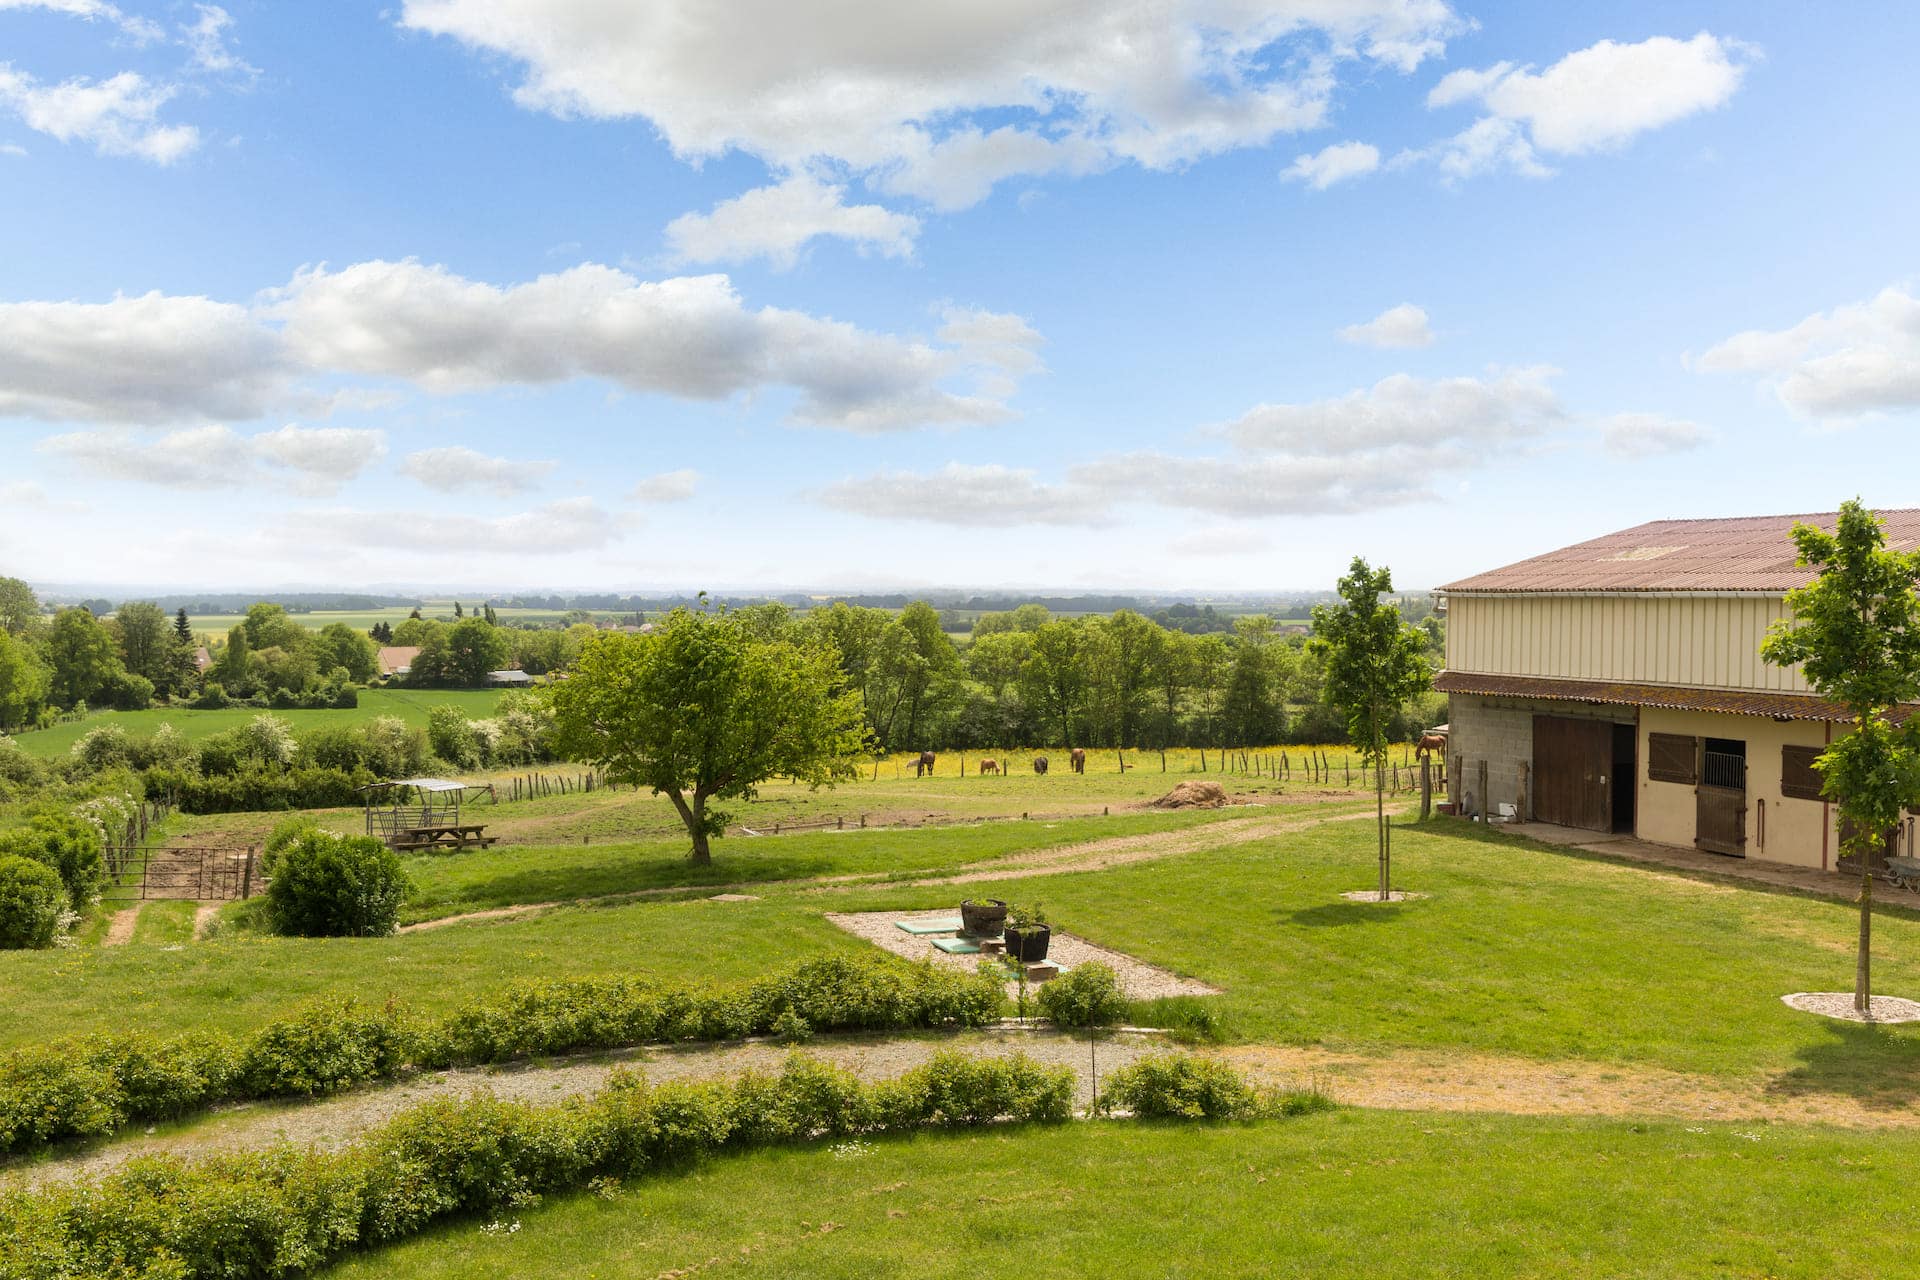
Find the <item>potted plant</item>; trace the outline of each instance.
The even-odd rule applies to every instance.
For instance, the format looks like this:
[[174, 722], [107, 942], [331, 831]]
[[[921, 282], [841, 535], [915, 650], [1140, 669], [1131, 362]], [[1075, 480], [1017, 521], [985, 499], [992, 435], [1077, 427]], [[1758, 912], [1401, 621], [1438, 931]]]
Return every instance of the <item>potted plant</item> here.
[[962, 932], [971, 937], [992, 938], [1001, 936], [1008, 913], [1008, 905], [1002, 900], [994, 899], [978, 900], [968, 899], [963, 901], [961, 908]]
[[1009, 958], [1025, 963], [1041, 961], [1047, 956], [1051, 933], [1050, 926], [1043, 909], [1037, 904], [1031, 906], [1013, 906], [1008, 909], [1004, 931], [1006, 953]]

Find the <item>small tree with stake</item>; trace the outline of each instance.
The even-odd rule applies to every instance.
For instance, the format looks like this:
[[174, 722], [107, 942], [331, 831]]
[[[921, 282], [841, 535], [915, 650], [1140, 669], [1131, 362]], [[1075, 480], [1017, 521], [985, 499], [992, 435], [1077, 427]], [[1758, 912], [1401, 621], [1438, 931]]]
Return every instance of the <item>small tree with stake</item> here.
[[1816, 759], [1824, 795], [1836, 805], [1842, 820], [1842, 852], [1859, 860], [1861, 872], [1854, 1008], [1865, 1016], [1871, 1012], [1870, 960], [1872, 864], [1904, 809], [1920, 806], [1920, 714], [1896, 727], [1891, 714], [1902, 704], [1920, 700], [1920, 551], [1889, 551], [1880, 519], [1855, 499], [1842, 506], [1833, 534], [1803, 523], [1793, 526], [1798, 565], [1821, 570], [1815, 581], [1785, 595], [1790, 617], [1775, 623], [1760, 651], [1765, 661], [1778, 666], [1800, 665], [1811, 690], [1847, 707], [1851, 729]]
[[1113, 968], [1103, 963], [1095, 961], [1079, 965], [1042, 987], [1040, 998], [1042, 1012], [1061, 1028], [1084, 1027], [1088, 1031], [1092, 1096], [1098, 1098], [1097, 1038], [1101, 1030], [1121, 1022], [1127, 1012], [1127, 1003]]
[[1431, 687], [1432, 673], [1426, 654], [1426, 634], [1404, 622], [1396, 606], [1382, 598], [1393, 591], [1389, 568], [1372, 569], [1363, 558], [1356, 557], [1337, 587], [1341, 602], [1334, 606], [1321, 605], [1313, 608], [1311, 649], [1326, 666], [1322, 697], [1345, 716], [1350, 740], [1373, 770], [1376, 787], [1376, 820], [1379, 857], [1379, 901], [1390, 901], [1390, 856], [1384, 808], [1383, 769], [1387, 759], [1389, 727], [1403, 705]]

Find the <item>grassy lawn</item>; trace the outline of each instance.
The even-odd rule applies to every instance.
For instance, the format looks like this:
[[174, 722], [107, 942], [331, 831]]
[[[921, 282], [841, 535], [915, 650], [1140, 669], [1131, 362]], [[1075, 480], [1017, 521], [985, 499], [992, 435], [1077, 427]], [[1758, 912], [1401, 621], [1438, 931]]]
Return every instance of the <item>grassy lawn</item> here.
[[[1920, 1028], [1855, 1029], [1790, 1010], [1778, 998], [1789, 991], [1850, 989], [1856, 910], [1847, 904], [1706, 883], [1475, 835], [1476, 829], [1448, 821], [1395, 832], [1396, 883], [1432, 896], [1400, 906], [1345, 902], [1339, 894], [1375, 883], [1372, 824], [1340, 821], [1294, 835], [1105, 871], [969, 886], [976, 893], [1045, 903], [1056, 926], [1225, 988], [1217, 1007], [1235, 1039], [1372, 1051], [1417, 1047], [1643, 1064], [1717, 1075], [1776, 1077], [1784, 1087], [1835, 1088], [1892, 1101], [1920, 1100]], [[1876, 920], [1877, 989], [1920, 996], [1920, 919], [1900, 910]], [[845, 910], [943, 906], [950, 889], [854, 891]]]
[[[16, 740], [27, 753], [46, 759], [64, 754], [88, 731], [114, 724], [137, 736], [146, 735], [169, 722], [187, 738], [198, 740], [244, 724], [264, 711], [258, 708], [230, 708], [219, 710], [194, 710], [190, 708], [158, 708], [134, 712], [98, 711], [83, 720], [16, 735]], [[434, 690], [381, 688], [360, 690], [357, 708], [342, 710], [289, 710], [269, 712], [291, 724], [296, 734], [323, 724], [363, 722], [381, 716], [398, 716], [411, 726], [425, 728], [431, 707], [446, 704], [459, 706], [472, 719], [491, 715], [500, 695], [500, 690]]]
[[413, 921], [506, 905], [608, 895], [644, 889], [881, 873], [909, 876], [954, 869], [1012, 853], [1093, 840], [1178, 829], [1245, 814], [1244, 809], [1091, 818], [922, 830], [901, 828], [803, 833], [772, 838], [730, 837], [718, 845], [713, 864], [701, 868], [688, 863], [685, 836], [647, 842], [500, 847], [482, 851], [408, 858], [405, 865], [416, 886], [403, 918]]
[[330, 1271], [338, 1280], [536, 1275], [553, 1280], [702, 1273], [825, 1280], [982, 1272], [1031, 1276], [1197, 1277], [1340, 1276], [1824, 1277], [1906, 1275], [1914, 1245], [1907, 1172], [1920, 1154], [1918, 1134], [1560, 1121], [1384, 1112], [1345, 1112], [1251, 1126], [1176, 1128], [1142, 1124], [1103, 1124], [882, 1140], [848, 1159], [818, 1145], [727, 1158], [631, 1184], [609, 1198], [573, 1195], [513, 1214], [521, 1230], [490, 1235], [468, 1220]]

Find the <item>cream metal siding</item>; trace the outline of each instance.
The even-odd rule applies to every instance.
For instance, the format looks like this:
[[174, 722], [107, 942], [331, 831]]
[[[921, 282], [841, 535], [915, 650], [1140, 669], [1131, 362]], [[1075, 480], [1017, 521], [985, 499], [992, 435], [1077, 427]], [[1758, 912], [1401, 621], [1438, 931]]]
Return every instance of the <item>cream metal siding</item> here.
[[1719, 594], [1451, 594], [1447, 602], [1447, 667], [1452, 671], [1741, 690], [1808, 692], [1800, 670], [1776, 668], [1762, 661], [1758, 650], [1770, 624], [1786, 615], [1782, 596]]

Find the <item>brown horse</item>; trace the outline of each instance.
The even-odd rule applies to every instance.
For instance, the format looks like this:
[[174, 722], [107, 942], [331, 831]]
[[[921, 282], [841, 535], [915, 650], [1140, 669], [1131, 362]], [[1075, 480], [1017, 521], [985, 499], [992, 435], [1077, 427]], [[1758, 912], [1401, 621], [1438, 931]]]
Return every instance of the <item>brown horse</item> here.
[[1086, 752], [1082, 749], [1076, 748], [1070, 750], [1069, 757], [1071, 770], [1077, 774], [1084, 774], [1086, 765]]
[[979, 768], [979, 773], [983, 775], [990, 774], [997, 774], [999, 770], [998, 762], [990, 758], [985, 758], [980, 761]]
[[915, 774], [916, 778], [933, 772], [935, 763], [935, 754], [930, 751], [924, 751], [914, 760]]
[[1043, 775], [1047, 774], [1049, 762], [1047, 757], [1043, 756], [1039, 756], [1034, 759], [1033, 764], [1034, 772], [1038, 775]]
[[1424, 758], [1437, 753], [1444, 758], [1448, 742], [1448, 733], [1439, 731], [1426, 731], [1422, 735], [1416, 747], [1416, 756]]

